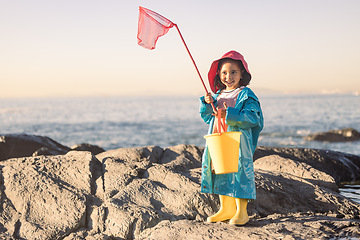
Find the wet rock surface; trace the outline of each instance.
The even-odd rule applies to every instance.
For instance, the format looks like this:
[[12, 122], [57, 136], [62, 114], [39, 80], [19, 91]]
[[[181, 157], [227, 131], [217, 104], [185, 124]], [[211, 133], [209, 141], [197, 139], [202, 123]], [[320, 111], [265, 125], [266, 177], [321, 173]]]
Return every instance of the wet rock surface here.
[[340, 167], [346, 168], [345, 163], [328, 168], [321, 165], [332, 163], [334, 156], [350, 159], [358, 167], [360, 156], [309, 149], [271, 148], [260, 147], [257, 151], [254, 165], [257, 188], [257, 199], [249, 204], [250, 223], [242, 227], [232, 226], [225, 222], [210, 224], [204, 222], [207, 216], [219, 210], [218, 196], [200, 193], [201, 157], [203, 149], [190, 145], [180, 145], [162, 149], [156, 146], [116, 149], [94, 155], [89, 152], [70, 151], [64, 155], [15, 158], [0, 162], [0, 238], [9, 239], [198, 239], [310, 239], [327, 239], [337, 237], [360, 237], [360, 205], [338, 194], [337, 179], [347, 178], [341, 174], [348, 174], [348, 170], [338, 171]]

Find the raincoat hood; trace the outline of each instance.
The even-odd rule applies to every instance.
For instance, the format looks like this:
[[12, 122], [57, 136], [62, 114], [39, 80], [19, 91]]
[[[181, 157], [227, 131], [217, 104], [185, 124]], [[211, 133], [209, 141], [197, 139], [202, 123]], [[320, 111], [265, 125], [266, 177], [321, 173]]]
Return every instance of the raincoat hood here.
[[235, 51], [230, 51], [226, 53], [225, 53], [221, 58], [214, 61], [211, 65], [210, 69], [208, 73], [208, 78], [211, 90], [215, 93], [220, 89], [215, 85], [215, 78], [217, 74], [218, 70], [218, 65], [220, 60], [228, 58], [230, 59], [237, 60], [241, 61], [244, 67], [246, 72], [243, 74], [242, 78], [244, 78], [249, 81], [251, 80], [251, 76], [250, 72], [248, 68], [248, 65], [243, 56], [239, 53]]

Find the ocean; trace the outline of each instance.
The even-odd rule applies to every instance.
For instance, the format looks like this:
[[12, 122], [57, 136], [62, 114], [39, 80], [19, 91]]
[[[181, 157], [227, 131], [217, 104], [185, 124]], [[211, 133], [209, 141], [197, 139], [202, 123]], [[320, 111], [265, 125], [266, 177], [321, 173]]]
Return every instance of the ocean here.
[[[205, 141], [203, 137], [207, 132], [208, 127], [199, 116], [199, 96], [184, 96], [162, 97], [156, 97], [94, 97], [72, 98], [60, 98], [0, 99], [0, 134], [17, 133], [23, 133], [47, 136], [60, 143], [70, 147], [77, 144], [86, 143], [97, 145], [107, 150], [125, 147], [132, 147], [154, 145], [165, 147], [181, 144], [191, 144], [204, 147]], [[312, 133], [347, 128], [353, 128], [360, 131], [360, 96], [350, 95], [259, 95], [265, 121], [265, 126], [259, 138], [258, 146], [300, 147], [335, 150], [352, 154], [360, 155], [360, 141], [336, 143], [307, 141], [303, 138]], [[356, 184], [344, 186], [350, 194], [356, 194], [352, 198], [360, 203], [360, 184]]]

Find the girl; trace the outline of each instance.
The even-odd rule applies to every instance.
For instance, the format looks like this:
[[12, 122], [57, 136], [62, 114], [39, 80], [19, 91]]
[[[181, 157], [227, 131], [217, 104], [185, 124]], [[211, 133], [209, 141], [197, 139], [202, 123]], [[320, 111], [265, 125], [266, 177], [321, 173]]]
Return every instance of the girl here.
[[263, 127], [263, 117], [259, 101], [257, 97], [247, 86], [251, 80], [251, 76], [246, 62], [241, 54], [235, 51], [230, 51], [217, 60], [213, 62], [208, 73], [208, 77], [211, 89], [216, 94], [212, 97], [210, 93], [200, 98], [200, 114], [206, 124], [210, 124], [208, 134], [219, 132], [217, 124], [218, 121], [214, 121], [217, 112], [213, 113], [211, 102], [215, 105], [217, 111], [221, 111], [221, 116], [223, 121], [226, 125], [226, 131], [239, 131], [242, 133], [240, 139], [239, 160], [238, 171], [234, 173], [220, 174], [214, 174], [212, 170], [211, 158], [208, 150], [206, 147], [203, 156], [202, 165], [201, 192], [206, 193], [214, 193], [219, 195], [220, 203], [220, 210], [215, 214], [207, 218], [207, 222], [216, 222], [230, 219], [230, 224], [243, 225], [247, 223], [249, 219], [247, 212], [247, 206], [248, 200], [256, 198], [256, 194], [253, 163], [253, 156], [258, 140], [259, 134]]

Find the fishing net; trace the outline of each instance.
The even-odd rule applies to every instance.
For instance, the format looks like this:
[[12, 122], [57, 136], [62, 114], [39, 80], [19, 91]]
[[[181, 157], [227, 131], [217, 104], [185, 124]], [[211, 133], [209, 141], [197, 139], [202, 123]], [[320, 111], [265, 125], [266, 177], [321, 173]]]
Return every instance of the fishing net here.
[[156, 43], [159, 37], [165, 35], [174, 25], [174, 23], [157, 13], [143, 7], [139, 7], [138, 35], [137, 36], [139, 45], [151, 50], [155, 48]]

